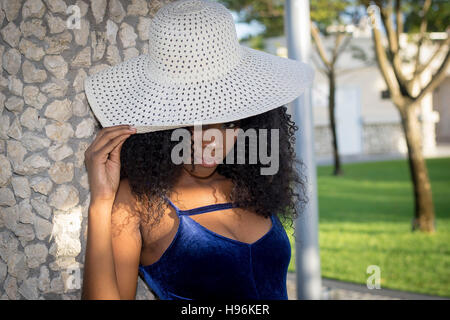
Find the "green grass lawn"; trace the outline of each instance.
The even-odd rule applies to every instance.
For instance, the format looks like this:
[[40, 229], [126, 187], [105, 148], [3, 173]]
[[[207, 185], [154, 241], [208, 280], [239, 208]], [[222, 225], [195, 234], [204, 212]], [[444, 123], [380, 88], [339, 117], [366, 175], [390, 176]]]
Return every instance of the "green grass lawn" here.
[[[378, 265], [381, 270], [381, 287], [406, 291], [450, 297], [450, 158], [426, 159], [431, 181], [436, 218], [436, 233], [431, 235], [418, 232], [411, 232], [411, 222], [414, 212], [414, 204], [409, 169], [406, 160], [348, 164], [343, 165], [344, 175], [339, 177], [332, 176], [332, 166], [317, 166], [318, 180], [319, 214], [319, 239], [322, 277], [363, 284], [366, 284], [367, 278], [366, 270], [369, 265]], [[291, 228], [286, 228], [293, 249], [289, 272], [295, 272], [295, 246]]]

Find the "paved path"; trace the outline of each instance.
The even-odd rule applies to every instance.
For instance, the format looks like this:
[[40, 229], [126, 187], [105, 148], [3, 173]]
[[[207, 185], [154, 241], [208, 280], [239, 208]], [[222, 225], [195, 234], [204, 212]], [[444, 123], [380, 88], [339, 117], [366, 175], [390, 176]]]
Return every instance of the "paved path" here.
[[[369, 289], [364, 285], [357, 284], [330, 279], [322, 278], [322, 299], [325, 300], [450, 300], [450, 299], [437, 296], [432, 296], [382, 288], [380, 289]], [[296, 285], [296, 274], [290, 272], [288, 273], [287, 282], [288, 294], [289, 300], [297, 300]]]

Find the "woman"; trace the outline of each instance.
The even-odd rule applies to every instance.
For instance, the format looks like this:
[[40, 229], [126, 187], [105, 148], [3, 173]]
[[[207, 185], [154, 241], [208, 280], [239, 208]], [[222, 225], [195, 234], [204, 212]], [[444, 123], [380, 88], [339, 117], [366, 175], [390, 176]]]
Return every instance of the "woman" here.
[[[152, 52], [128, 61], [87, 79], [85, 83], [86, 93], [93, 111], [104, 127], [86, 151], [85, 156], [91, 193], [82, 299], [134, 299], [138, 275], [142, 277], [159, 299], [287, 299], [286, 275], [292, 248], [281, 221], [294, 219], [307, 199], [304, 190], [305, 180], [300, 178], [293, 149], [294, 135], [297, 128], [288, 115], [284, 104], [299, 96], [312, 80], [311, 70], [298, 62], [239, 47], [234, 34], [227, 34], [234, 26], [231, 14], [220, 4], [202, 0], [182, 0], [167, 5], [158, 11], [151, 26], [150, 41], [154, 46]], [[207, 25], [218, 38], [220, 51], [207, 42], [181, 36], [160, 26], [183, 25], [185, 31], [201, 27], [207, 18], [218, 23]], [[187, 129], [190, 134], [191, 164], [173, 162], [173, 151], [180, 142], [172, 139], [173, 131]], [[204, 66], [194, 63], [183, 65], [179, 56], [168, 58], [164, 45], [179, 41], [180, 37], [186, 41], [179, 54], [199, 54], [197, 59], [211, 63], [207, 73]], [[278, 150], [276, 174], [260, 174], [267, 165], [258, 155], [256, 163], [251, 161], [254, 151], [268, 140], [268, 154]], [[244, 162], [238, 161], [238, 137], [249, 130], [256, 130], [256, 140], [244, 139]], [[212, 157], [220, 149], [222, 157], [212, 163], [204, 151], [212, 144], [216, 145]], [[194, 123], [203, 122], [200, 144], [194, 138]], [[208, 129], [218, 129], [221, 135], [205, 139]], [[120, 123], [138, 123], [134, 130]], [[238, 132], [237, 136], [227, 135], [227, 129]], [[189, 47], [203, 45], [192, 53]], [[209, 53], [215, 59], [199, 58]], [[261, 135], [259, 129], [267, 129], [267, 135]], [[229, 55], [218, 58], [222, 51]], [[200, 158], [193, 156], [202, 151]]]

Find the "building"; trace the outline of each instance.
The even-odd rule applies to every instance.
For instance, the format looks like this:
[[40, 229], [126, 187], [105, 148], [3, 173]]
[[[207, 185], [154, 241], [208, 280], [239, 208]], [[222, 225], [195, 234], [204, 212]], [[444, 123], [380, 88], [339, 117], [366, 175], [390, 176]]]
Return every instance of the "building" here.
[[[336, 67], [337, 71], [336, 86], [336, 121], [339, 151], [341, 155], [399, 154], [407, 154], [407, 149], [405, 139], [402, 131], [399, 113], [390, 99], [385, 82], [378, 68], [376, 61], [373, 42], [370, 28], [366, 25], [358, 28], [351, 26], [352, 36], [349, 44], [338, 60]], [[434, 154], [438, 142], [450, 142], [450, 69], [447, 78], [434, 93], [425, 98], [422, 104], [419, 117], [422, 124], [423, 142], [423, 151], [425, 156]], [[328, 99], [328, 77], [319, 70], [322, 65], [314, 45], [312, 51], [312, 63], [317, 72], [313, 89], [313, 113], [315, 128], [315, 152], [317, 156], [332, 156], [332, 137], [329, 122]], [[265, 51], [281, 56], [287, 57], [285, 36], [265, 39]], [[412, 57], [415, 52], [415, 46], [407, 44], [407, 35], [403, 34], [401, 38], [402, 47], [407, 47], [405, 55]], [[434, 52], [435, 46], [426, 46], [422, 49], [424, 59]], [[325, 48], [331, 48], [334, 44], [334, 36], [323, 38]], [[433, 34], [442, 37], [445, 33]]]

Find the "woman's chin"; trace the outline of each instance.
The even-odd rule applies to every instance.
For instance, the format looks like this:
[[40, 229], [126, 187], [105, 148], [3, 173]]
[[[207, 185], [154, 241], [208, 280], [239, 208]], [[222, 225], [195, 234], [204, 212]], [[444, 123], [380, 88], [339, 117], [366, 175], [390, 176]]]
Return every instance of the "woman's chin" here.
[[197, 166], [205, 168], [215, 168], [218, 164], [215, 159], [196, 159], [195, 157], [194, 161], [194, 165]]
[[198, 164], [202, 167], [207, 168], [214, 168], [218, 165], [214, 160], [210, 162], [207, 162], [203, 160], [201, 164]]

